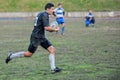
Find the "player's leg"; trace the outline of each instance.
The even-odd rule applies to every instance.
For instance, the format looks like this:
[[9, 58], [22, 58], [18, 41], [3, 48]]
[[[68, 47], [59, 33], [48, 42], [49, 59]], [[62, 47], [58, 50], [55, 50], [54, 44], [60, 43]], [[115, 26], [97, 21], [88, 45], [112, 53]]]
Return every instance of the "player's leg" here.
[[45, 41], [41, 43], [41, 46], [47, 50], [48, 50], [49, 54], [50, 52], [49, 57], [51, 70], [55, 69], [56, 65], [55, 67], [55, 49], [54, 48], [48, 40], [46, 39], [47, 40], [43, 40]]
[[60, 19], [60, 23], [62, 27], [61, 30], [61, 34], [64, 35], [65, 30], [65, 26], [64, 19], [62, 16]]
[[91, 21], [92, 27], [94, 27], [95, 19], [93, 17]]
[[61, 26], [62, 24], [61, 34], [64, 35], [65, 29], [65, 23], [63, 21], [62, 23]]
[[85, 22], [86, 27], [89, 27], [90, 21], [86, 19]]
[[[56, 18], [56, 22], [58, 23], [58, 28], [60, 25], [60, 19], [58, 18]], [[59, 31], [56, 31], [56, 34], [59, 34]]]
[[[38, 45], [36, 44], [38, 44], [38, 40], [37, 40], [33, 37], [31, 37], [30, 42], [30, 44], [28, 48], [28, 51], [24, 52], [26, 51], [22, 51], [14, 53], [10, 52], [7, 57], [5, 61], [7, 63], [14, 58], [28, 57], [31, 57], [32, 55], [36, 50]], [[34, 43], [34, 44], [33, 45], [33, 43]]]
[[55, 66], [55, 49], [47, 39], [45, 41], [41, 43], [41, 46], [47, 50], [48, 50], [49, 54], [50, 52], [49, 57], [50, 65], [52, 73], [59, 72], [61, 71], [61, 69]]
[[53, 46], [49, 46], [51, 47], [47, 47], [49, 48], [47, 49], [50, 54], [49, 55], [49, 59], [51, 68], [51, 72], [52, 74], [58, 72], [60, 72], [62, 69], [55, 66], [55, 48]]
[[49, 46], [47, 49], [50, 54], [49, 53], [49, 58], [51, 70], [54, 70], [56, 68], [55, 63], [55, 50], [53, 46]]
[[8, 55], [8, 56], [5, 61], [7, 63], [14, 58], [18, 58], [27, 57], [31, 57], [34, 52], [36, 51], [37, 47], [34, 47], [34, 46], [30, 44], [28, 50], [29, 51], [24, 52], [26, 51], [22, 51], [14, 53], [10, 52]]

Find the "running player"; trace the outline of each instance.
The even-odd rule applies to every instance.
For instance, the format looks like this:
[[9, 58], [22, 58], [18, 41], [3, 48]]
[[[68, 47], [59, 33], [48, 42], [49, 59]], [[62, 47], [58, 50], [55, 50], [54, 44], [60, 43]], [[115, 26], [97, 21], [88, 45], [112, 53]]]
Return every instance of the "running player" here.
[[49, 15], [52, 15], [54, 10], [54, 4], [50, 3], [47, 3], [45, 6], [45, 11], [39, 13], [35, 18], [34, 24], [34, 28], [31, 35], [30, 39], [30, 43], [28, 49], [29, 50], [25, 52], [23, 51], [14, 53], [13, 55], [13, 53], [9, 53], [5, 61], [7, 63], [13, 59], [13, 58], [26, 57], [31, 57], [35, 52], [37, 49], [39, 45], [40, 45], [50, 53], [49, 56], [49, 58], [51, 70], [52, 73], [60, 72], [61, 70], [61, 68], [56, 67], [55, 64], [55, 49], [49, 41], [45, 36], [45, 30], [47, 31], [54, 32], [59, 30], [59, 28], [55, 29], [49, 26]]
[[[53, 15], [54, 14], [55, 17], [56, 15], [56, 20], [59, 26], [60, 24], [62, 26], [61, 30], [61, 34], [64, 35], [65, 27], [64, 21], [64, 17], [65, 13], [63, 7], [62, 9], [62, 4], [60, 3], [58, 3], [58, 6], [59, 7], [55, 8]], [[57, 33], [58, 33], [58, 32], [57, 31]]]

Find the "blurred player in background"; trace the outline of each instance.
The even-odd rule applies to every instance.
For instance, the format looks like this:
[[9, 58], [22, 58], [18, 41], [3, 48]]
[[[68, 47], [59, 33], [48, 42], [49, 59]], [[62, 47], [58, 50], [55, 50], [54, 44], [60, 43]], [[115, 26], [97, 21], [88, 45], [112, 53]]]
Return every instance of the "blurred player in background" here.
[[54, 32], [59, 30], [59, 27], [55, 29], [49, 26], [49, 15], [52, 15], [54, 11], [54, 4], [50, 3], [47, 3], [45, 6], [45, 11], [38, 13], [38, 14], [35, 18], [34, 24], [34, 28], [31, 35], [30, 42], [28, 49], [29, 50], [25, 52], [23, 51], [14, 53], [14, 55], [12, 52], [8, 54], [8, 55], [5, 61], [7, 63], [13, 59], [13, 58], [26, 57], [30, 57], [34, 54], [37, 49], [39, 45], [43, 47], [45, 49], [50, 53], [49, 56], [49, 58], [51, 70], [52, 73], [60, 72], [61, 70], [61, 69], [55, 66], [55, 49], [49, 41], [45, 36], [45, 30], [50, 32]]
[[[53, 13], [56, 18], [56, 20], [59, 26], [61, 25], [62, 26], [61, 30], [61, 34], [64, 35], [65, 29], [64, 17], [65, 13], [63, 7], [62, 9], [62, 4], [60, 3], [58, 3], [58, 7], [56, 9], [55, 7], [54, 13]], [[56, 32], [57, 34], [59, 33], [57, 32]]]
[[85, 22], [86, 28], [87, 26], [88, 28], [91, 23], [93, 28], [94, 27], [95, 19], [93, 13], [92, 15], [92, 10], [89, 10], [88, 15], [84, 18], [86, 18]]

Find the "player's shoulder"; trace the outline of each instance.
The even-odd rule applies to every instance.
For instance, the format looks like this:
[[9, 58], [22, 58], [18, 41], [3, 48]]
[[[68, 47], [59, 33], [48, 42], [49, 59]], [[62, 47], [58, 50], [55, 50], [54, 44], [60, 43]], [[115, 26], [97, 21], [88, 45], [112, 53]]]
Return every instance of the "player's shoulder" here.
[[60, 8], [63, 10], [64, 10], [64, 8]]
[[40, 12], [39, 12], [37, 16], [40, 17], [48, 17], [48, 13], [44, 11]]

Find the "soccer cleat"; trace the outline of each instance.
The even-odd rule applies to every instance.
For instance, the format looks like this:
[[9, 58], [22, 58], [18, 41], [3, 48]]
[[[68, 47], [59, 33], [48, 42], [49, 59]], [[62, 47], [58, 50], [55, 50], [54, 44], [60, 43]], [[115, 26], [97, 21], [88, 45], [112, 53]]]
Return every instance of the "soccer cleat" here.
[[57, 67], [53, 70], [51, 70], [52, 75], [53, 74], [61, 71], [62, 69]]
[[9, 61], [13, 59], [10, 59], [11, 54], [12, 56], [12, 51], [11, 53], [10, 51], [5, 61], [7, 65]]

